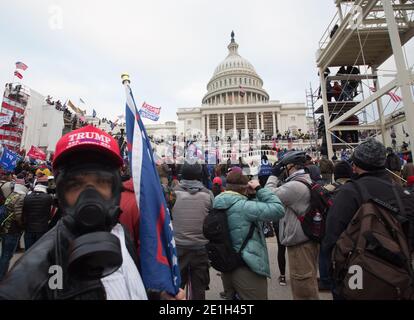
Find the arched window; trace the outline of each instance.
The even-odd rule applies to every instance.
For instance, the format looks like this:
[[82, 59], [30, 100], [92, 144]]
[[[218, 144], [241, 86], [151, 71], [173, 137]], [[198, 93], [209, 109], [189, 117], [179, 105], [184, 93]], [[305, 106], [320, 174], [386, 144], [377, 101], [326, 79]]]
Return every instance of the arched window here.
[[233, 84], [232, 83], [232, 79], [229, 79], [229, 85]]
[[220, 80], [220, 89], [222, 86], [222, 80]]
[[244, 78], [244, 84], [247, 84], [247, 80], [248, 79]]

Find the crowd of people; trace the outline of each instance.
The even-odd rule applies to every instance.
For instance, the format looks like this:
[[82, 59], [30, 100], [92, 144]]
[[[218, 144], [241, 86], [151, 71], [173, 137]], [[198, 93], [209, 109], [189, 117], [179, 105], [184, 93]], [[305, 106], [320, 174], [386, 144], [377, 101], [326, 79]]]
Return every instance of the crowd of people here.
[[[384, 202], [396, 204], [396, 196], [389, 192], [390, 185], [400, 194], [407, 209], [412, 214], [414, 207], [414, 174], [411, 154], [404, 163], [390, 148], [386, 149], [382, 144], [372, 138], [356, 148], [350, 157], [345, 156], [339, 161], [335, 155], [331, 160], [324, 156], [320, 159], [314, 159], [303, 151], [285, 151], [279, 155], [282, 160], [273, 165], [263, 156], [259, 173], [254, 177], [243, 174], [245, 165], [241, 158], [239, 165], [214, 165], [186, 164], [178, 166], [164, 164], [159, 166], [165, 196], [170, 208], [180, 254], [179, 259], [184, 281], [183, 287], [190, 282], [192, 286], [193, 298], [202, 300], [209, 285], [209, 262], [206, 247], [207, 241], [203, 236], [202, 222], [212, 209], [223, 209], [227, 211], [230, 234], [235, 251], [239, 250], [253, 223], [258, 229], [242, 252], [245, 265], [229, 273], [221, 273], [224, 291], [219, 294], [224, 299], [267, 299], [267, 279], [270, 275], [267, 246], [264, 238], [270, 234], [276, 235], [278, 246], [277, 260], [279, 269], [279, 284], [284, 287], [287, 283], [286, 262], [286, 251], [289, 261], [290, 282], [293, 299], [319, 299], [319, 291], [331, 291], [334, 299], [344, 299], [338, 279], [333, 279], [330, 269], [331, 251], [362, 203], [354, 183], [362, 185]], [[311, 205], [311, 194], [301, 180], [310, 185], [315, 184], [322, 186], [333, 202], [327, 214], [325, 239], [320, 242], [310, 240], [302, 228], [299, 216], [304, 215]], [[269, 225], [275, 231], [269, 233]]]
[[[346, 278], [331, 265], [330, 261], [340, 261], [337, 248], [343, 246], [344, 231], [357, 223], [353, 219], [364, 207], [366, 193], [388, 205], [387, 209], [397, 208], [406, 213], [403, 230], [409, 230], [405, 238], [411, 254], [414, 236], [411, 224], [414, 207], [414, 168], [411, 154], [404, 165], [394, 152], [372, 138], [358, 146], [347, 160], [315, 158], [303, 151], [283, 151], [276, 163], [272, 163], [263, 155], [257, 176], [246, 173], [243, 158], [236, 164], [208, 165], [190, 161], [178, 165], [158, 163], [157, 168], [162, 188], [171, 216], [181, 275], [181, 289], [176, 296], [146, 288], [140, 275], [139, 252], [139, 225], [141, 213], [136, 203], [132, 179], [127, 165], [121, 155], [118, 142], [110, 135], [92, 126], [87, 126], [67, 134], [59, 140], [53, 162], [35, 163], [23, 162], [12, 172], [4, 172], [1, 180], [0, 207], [0, 230], [2, 245], [0, 264], [0, 299], [185, 299], [205, 300], [210, 281], [210, 270], [214, 258], [211, 253], [211, 242], [206, 238], [203, 226], [207, 216], [218, 211], [225, 212], [232, 249], [240, 255], [240, 264], [231, 270], [220, 271], [223, 287], [220, 297], [226, 299], [268, 299], [268, 283], [271, 273], [266, 237], [277, 236], [278, 283], [282, 286], [290, 285], [293, 299], [319, 299], [320, 290], [330, 290], [334, 299], [352, 299], [346, 288]], [[304, 224], [309, 212], [313, 212], [315, 186], [319, 186], [329, 198], [326, 216], [323, 216], [324, 236], [317, 240], [310, 236]], [[50, 274], [48, 268], [52, 265], [60, 265], [67, 274], [63, 279], [63, 290], [54, 290], [47, 284]], [[19, 248], [22, 234], [24, 238], [24, 254], [9, 271], [10, 260]], [[408, 284], [392, 297], [396, 299], [412, 299], [414, 295]], [[392, 261], [398, 252], [385, 257], [390, 268], [404, 268], [400, 263], [394, 266]], [[76, 137], [84, 136], [95, 137], [81, 144], [73, 143]], [[370, 285], [376, 286], [371, 277]]]

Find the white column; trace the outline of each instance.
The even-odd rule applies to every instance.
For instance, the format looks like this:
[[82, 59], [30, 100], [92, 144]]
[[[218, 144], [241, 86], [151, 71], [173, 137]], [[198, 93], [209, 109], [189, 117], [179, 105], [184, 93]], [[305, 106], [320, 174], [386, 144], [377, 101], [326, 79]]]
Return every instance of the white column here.
[[264, 130], [264, 112], [261, 112], [261, 129]]
[[220, 130], [220, 122], [221, 118], [220, 120], [220, 115], [218, 112], [217, 117], [217, 130]]
[[234, 129], [233, 127], [234, 133], [235, 135], [237, 132], [236, 117], [236, 113], [233, 113], [233, 125]]
[[248, 124], [247, 113], [244, 113], [245, 121], [245, 129], [248, 129]]
[[205, 137], [206, 134], [205, 121], [206, 117], [205, 115], [202, 115], [202, 132]]
[[210, 115], [207, 115], [207, 138], [209, 138], [210, 134]]
[[281, 131], [281, 121], [280, 112], [277, 112], [277, 131], [278, 129], [280, 133]]
[[232, 104], [235, 104], [235, 96], [233, 91], [232, 94]]
[[273, 129], [273, 136], [276, 136], [276, 121], [275, 112], [272, 112]]
[[259, 117], [259, 113], [257, 111], [256, 113], [256, 129], [260, 129]]
[[410, 146], [412, 154], [414, 154], [414, 104], [410, 82], [410, 73], [407, 69], [408, 67], [405, 62], [398, 29], [391, 1], [387, 1], [383, 0], [382, 2], [388, 27], [392, 47], [397, 70], [397, 80], [401, 87], [402, 100], [403, 100], [407, 126], [407, 130], [410, 137]]

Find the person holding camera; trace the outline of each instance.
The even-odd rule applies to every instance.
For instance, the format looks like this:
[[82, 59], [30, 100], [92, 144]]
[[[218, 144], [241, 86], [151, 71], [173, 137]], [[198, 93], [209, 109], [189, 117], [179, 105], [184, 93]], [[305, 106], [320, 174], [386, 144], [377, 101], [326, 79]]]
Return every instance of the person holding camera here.
[[[268, 296], [267, 289], [267, 279], [270, 275], [269, 261], [265, 237], [262, 230], [264, 222], [276, 221], [284, 216], [284, 208], [279, 198], [267, 189], [261, 187], [258, 180], [248, 181], [248, 178], [242, 173], [241, 169], [237, 170], [233, 168], [227, 176], [227, 190], [215, 198], [213, 206], [216, 209], [221, 209], [226, 210], [228, 221], [228, 225], [234, 250], [238, 252], [246, 238], [248, 237], [251, 226], [254, 226], [254, 231], [241, 253], [245, 265], [237, 268], [233, 271], [222, 274], [223, 282], [231, 293], [226, 293], [229, 295], [234, 295], [243, 300], [250, 300], [254, 299], [263, 300], [267, 300]], [[249, 200], [248, 195], [255, 192], [256, 200]]]
[[[287, 248], [289, 263], [289, 269], [293, 299], [297, 300], [302, 299], [319, 299], [317, 278], [319, 247], [318, 243], [310, 240], [303, 231], [299, 217], [304, 215], [308, 211], [310, 207], [311, 194], [307, 186], [298, 180], [304, 180], [309, 184], [313, 183], [310, 177], [305, 171], [306, 155], [304, 151], [290, 151], [284, 155], [282, 159], [274, 166], [273, 171], [267, 182], [266, 187], [279, 197], [286, 209], [286, 213], [284, 217], [279, 220], [279, 235], [281, 244]], [[287, 178], [283, 182], [280, 186], [279, 177], [283, 175]]]

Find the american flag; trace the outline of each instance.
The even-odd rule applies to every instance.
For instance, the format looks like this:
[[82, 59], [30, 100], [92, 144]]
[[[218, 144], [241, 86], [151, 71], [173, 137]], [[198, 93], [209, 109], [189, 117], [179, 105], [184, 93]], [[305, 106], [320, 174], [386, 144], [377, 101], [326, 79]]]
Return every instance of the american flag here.
[[[392, 101], [393, 100], [395, 102], [401, 102], [402, 100], [402, 98], [393, 92], [388, 92], [387, 95], [389, 95]], [[372, 92], [376, 92], [377, 91], [375, 87], [370, 87], [370, 89]]]
[[164, 291], [174, 295], [178, 293], [181, 281], [176, 248], [170, 216], [154, 161], [152, 148], [140, 115], [137, 109], [130, 86], [128, 81], [124, 81], [127, 101], [126, 106], [126, 131], [128, 152], [137, 203], [141, 212], [140, 223], [140, 241], [139, 254], [141, 266], [141, 274], [146, 288]]
[[20, 69], [24, 71], [28, 68], [28, 66], [22, 62], [16, 62], [16, 69]]
[[23, 79], [23, 75], [18, 71], [16, 70], [14, 73], [15, 76], [20, 79]]

